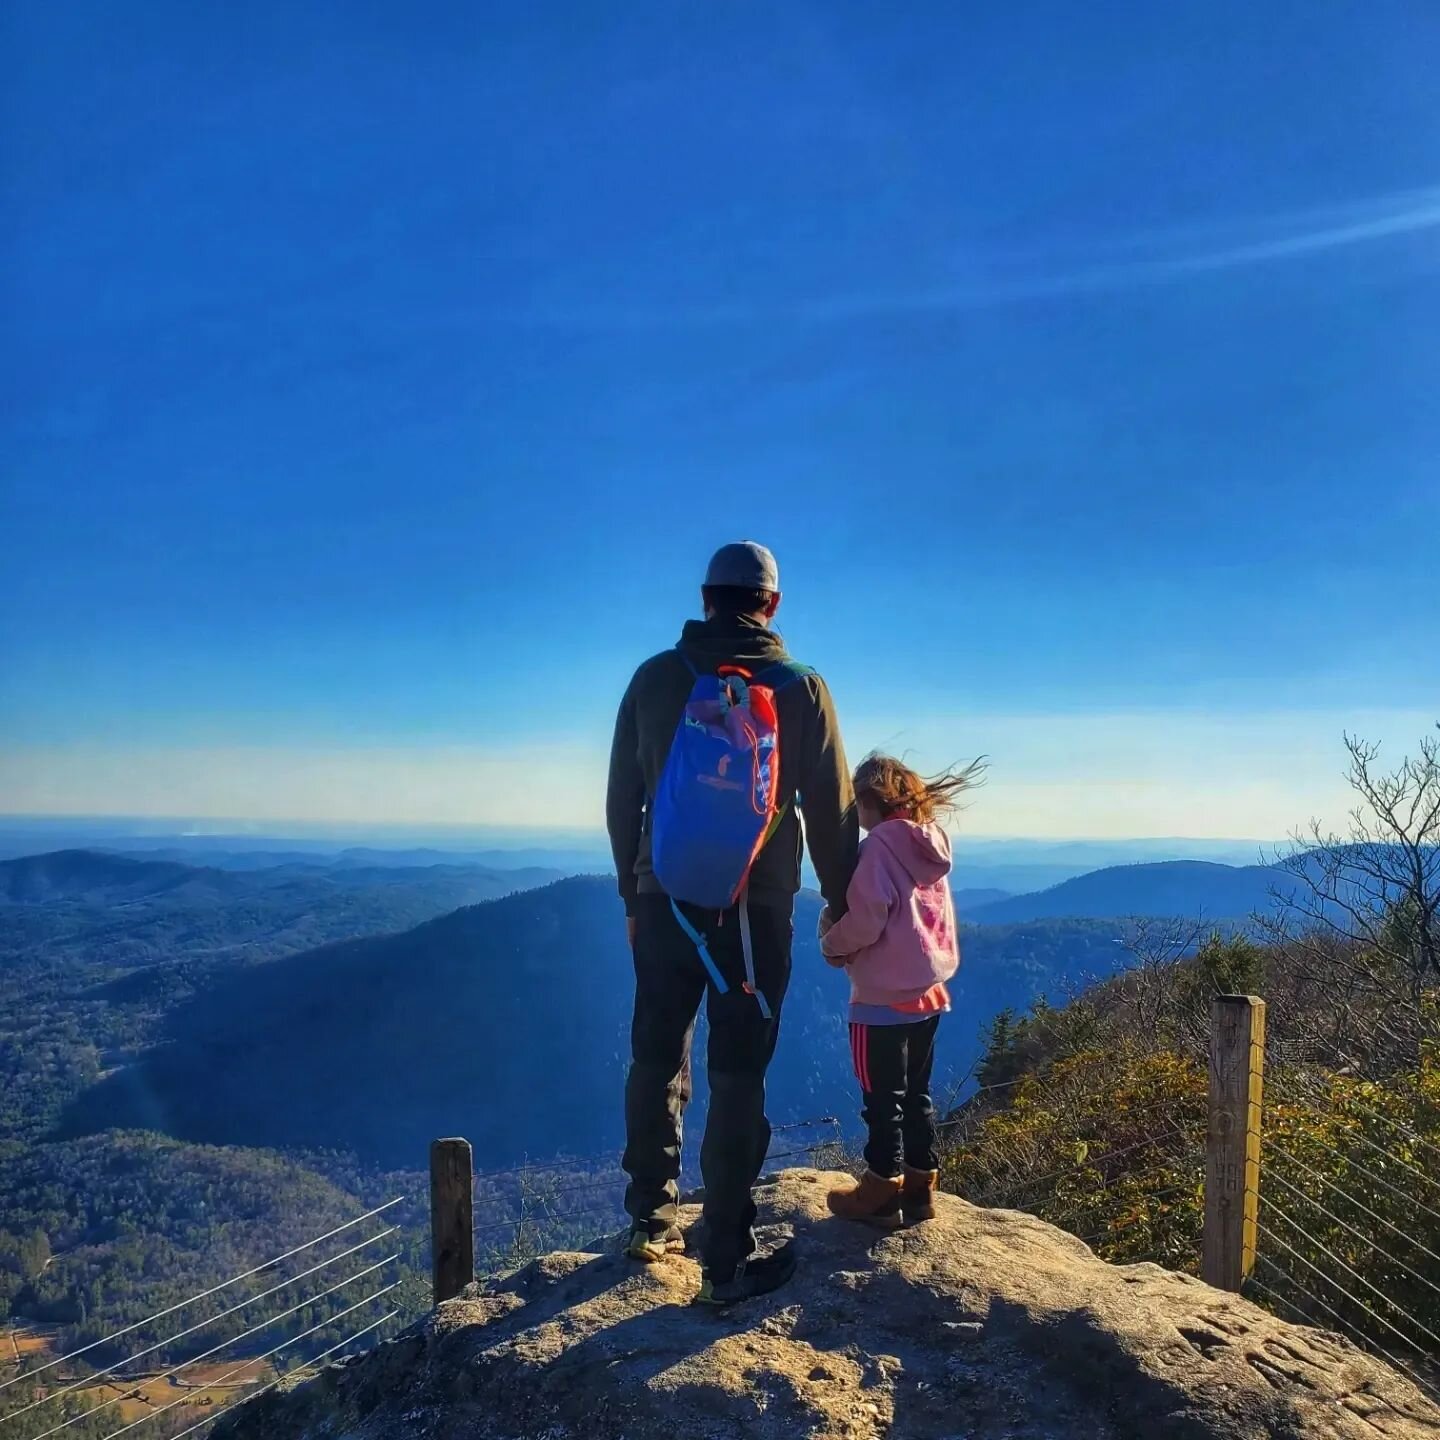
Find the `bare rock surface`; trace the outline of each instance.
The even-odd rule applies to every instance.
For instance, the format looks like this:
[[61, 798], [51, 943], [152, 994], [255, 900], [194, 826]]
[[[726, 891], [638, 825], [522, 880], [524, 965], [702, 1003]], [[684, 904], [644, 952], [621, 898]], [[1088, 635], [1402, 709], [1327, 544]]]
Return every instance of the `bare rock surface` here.
[[720, 1313], [691, 1307], [699, 1269], [684, 1256], [640, 1268], [618, 1254], [552, 1254], [438, 1311], [403, 1335], [292, 1389], [257, 1398], [215, 1427], [216, 1440], [774, 1440], [1257, 1440], [1265, 1437], [1349, 1440], [1440, 1440], [1440, 1413], [1410, 1382], [1336, 1335], [1288, 1324], [1244, 1300], [1153, 1265], [1107, 1266], [1075, 1238], [1022, 1213], [982, 1209], [943, 1195], [936, 1220], [887, 1236], [830, 1218], [824, 1207], [825, 1188], [842, 1177], [796, 1169], [761, 1191], [767, 1240], [793, 1232], [803, 1255], [795, 1281], [772, 1296]]

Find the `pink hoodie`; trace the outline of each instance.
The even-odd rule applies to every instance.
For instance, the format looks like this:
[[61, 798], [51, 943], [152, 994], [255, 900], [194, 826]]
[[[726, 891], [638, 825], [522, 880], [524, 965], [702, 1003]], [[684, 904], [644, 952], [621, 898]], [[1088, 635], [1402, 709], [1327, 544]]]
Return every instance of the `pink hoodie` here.
[[858, 864], [847, 892], [847, 913], [822, 937], [821, 948], [826, 957], [845, 958], [851, 979], [852, 1002], [893, 1006], [916, 1000], [938, 983], [953, 977], [959, 965], [956, 919], [947, 876], [952, 867], [949, 837], [938, 824], [921, 825], [898, 817], [875, 826], [860, 848]]

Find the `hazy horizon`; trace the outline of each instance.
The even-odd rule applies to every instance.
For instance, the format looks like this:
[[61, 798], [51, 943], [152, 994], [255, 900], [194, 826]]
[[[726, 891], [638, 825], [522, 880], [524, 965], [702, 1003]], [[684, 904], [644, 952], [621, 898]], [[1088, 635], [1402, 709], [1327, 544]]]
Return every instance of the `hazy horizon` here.
[[[1342, 731], [1382, 742], [1387, 759], [1412, 750], [1435, 721], [1427, 710], [1368, 710], [1237, 715], [1179, 711], [1147, 715], [1089, 714], [918, 716], [907, 726], [876, 718], [858, 707], [841, 718], [851, 755], [881, 746], [926, 770], [987, 750], [991, 756], [987, 780], [956, 819], [955, 834], [990, 838], [1099, 839], [1178, 836], [1224, 841], [1237, 836], [1287, 836], [1315, 819], [1340, 825], [1353, 802], [1345, 783]], [[603, 828], [603, 792], [609, 719], [595, 716], [591, 741], [518, 747], [452, 744], [263, 746], [17, 747], [0, 753], [0, 816], [183, 818], [198, 824], [305, 825], [443, 830], [455, 826], [595, 834]], [[960, 736], [989, 741], [961, 749]]]
[[[415, 824], [408, 825], [218, 817], [106, 815], [37, 815], [0, 812], [0, 839], [25, 835], [70, 834], [132, 840], [138, 845], [163, 841], [238, 842], [267, 846], [291, 843], [309, 847], [406, 848], [455, 851], [544, 849], [609, 851], [604, 829]], [[1174, 847], [1182, 852], [1235, 852], [1284, 845], [1285, 837], [1150, 835], [1116, 836], [1073, 835], [1067, 836], [1000, 835], [961, 830], [951, 825], [956, 854], [972, 849], [1058, 852], [1072, 846], [1105, 849]]]

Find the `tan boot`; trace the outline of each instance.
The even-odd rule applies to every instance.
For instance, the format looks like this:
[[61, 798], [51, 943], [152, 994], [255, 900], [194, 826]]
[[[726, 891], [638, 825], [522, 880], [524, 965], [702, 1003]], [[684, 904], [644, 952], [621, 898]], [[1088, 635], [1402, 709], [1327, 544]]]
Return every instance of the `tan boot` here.
[[886, 1229], [898, 1228], [902, 1222], [900, 1211], [902, 1184], [900, 1177], [890, 1178], [883, 1177], [868, 1169], [854, 1187], [831, 1191], [827, 1196], [827, 1204], [832, 1213], [843, 1219], [858, 1220]]
[[903, 1172], [901, 1199], [901, 1209], [904, 1222], [910, 1224], [932, 1219], [936, 1216], [934, 1199], [938, 1185], [938, 1171], [919, 1170], [906, 1166]]

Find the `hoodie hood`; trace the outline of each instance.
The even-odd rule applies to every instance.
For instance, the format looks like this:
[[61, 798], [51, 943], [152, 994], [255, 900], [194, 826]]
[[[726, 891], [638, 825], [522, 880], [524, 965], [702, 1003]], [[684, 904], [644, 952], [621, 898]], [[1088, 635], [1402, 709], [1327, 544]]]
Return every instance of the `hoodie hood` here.
[[725, 616], [706, 620], [692, 620], [686, 623], [678, 647], [702, 669], [712, 669], [719, 664], [736, 663], [761, 667], [788, 659], [784, 644], [777, 633], [753, 618]]
[[952, 867], [952, 855], [949, 837], [939, 823], [919, 824], [900, 817], [884, 821], [871, 832], [871, 838], [885, 847], [899, 862], [918, 886], [931, 885], [948, 875]]

